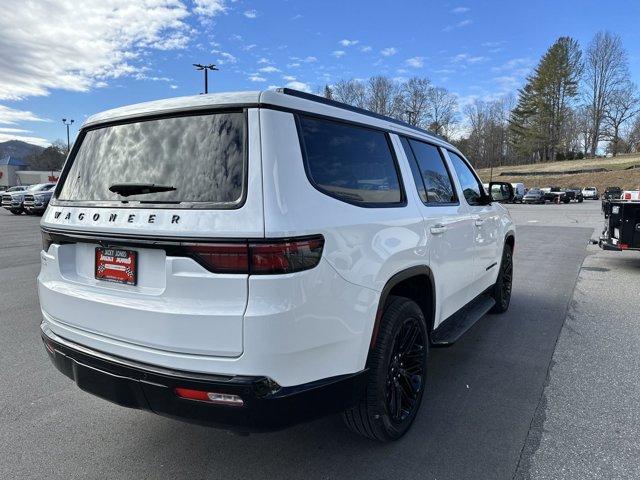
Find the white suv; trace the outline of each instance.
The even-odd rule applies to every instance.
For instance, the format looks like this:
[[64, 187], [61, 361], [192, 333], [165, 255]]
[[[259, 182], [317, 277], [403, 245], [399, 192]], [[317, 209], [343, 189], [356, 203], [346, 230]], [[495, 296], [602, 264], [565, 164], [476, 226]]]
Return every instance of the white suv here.
[[286, 90], [205, 95], [151, 102], [107, 111], [92, 117], [84, 124], [42, 222], [43, 247], [38, 285], [43, 318], [42, 337], [53, 364], [82, 389], [116, 403], [190, 421], [244, 432], [276, 429], [340, 411], [349, 427], [362, 435], [381, 440], [397, 439], [411, 426], [424, 394], [429, 347], [451, 344], [487, 311], [505, 312], [510, 301], [515, 230], [507, 211], [496, 200], [511, 200], [514, 191], [509, 183], [491, 183], [492, 200], [461, 153], [441, 138], [385, 117], [304, 93]]

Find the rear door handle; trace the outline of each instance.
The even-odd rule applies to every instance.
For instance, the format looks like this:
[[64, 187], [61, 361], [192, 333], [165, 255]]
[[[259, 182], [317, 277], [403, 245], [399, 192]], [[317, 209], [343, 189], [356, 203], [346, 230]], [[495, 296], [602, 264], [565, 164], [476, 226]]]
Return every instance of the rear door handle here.
[[475, 225], [476, 227], [480, 227], [484, 224], [485, 220], [483, 219], [475, 219]]
[[430, 230], [431, 234], [436, 235], [442, 234], [447, 231], [447, 227], [443, 224], [437, 224], [435, 225], [430, 227]]

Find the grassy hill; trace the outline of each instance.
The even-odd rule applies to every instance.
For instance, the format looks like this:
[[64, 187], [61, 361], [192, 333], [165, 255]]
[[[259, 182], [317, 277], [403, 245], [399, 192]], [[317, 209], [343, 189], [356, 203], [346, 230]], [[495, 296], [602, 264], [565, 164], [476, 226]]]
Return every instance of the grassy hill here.
[[[619, 186], [625, 189], [636, 189], [640, 187], [640, 154], [618, 156], [613, 158], [603, 158], [589, 159], [500, 167], [493, 168], [493, 181], [523, 182], [527, 188], [538, 187], [558, 186], [563, 188], [575, 186], [582, 188], [586, 186], [595, 186], [601, 191], [610, 186]], [[490, 169], [486, 168], [477, 171], [484, 182], [490, 182]], [[589, 171], [591, 170], [605, 170], [603, 171]]]

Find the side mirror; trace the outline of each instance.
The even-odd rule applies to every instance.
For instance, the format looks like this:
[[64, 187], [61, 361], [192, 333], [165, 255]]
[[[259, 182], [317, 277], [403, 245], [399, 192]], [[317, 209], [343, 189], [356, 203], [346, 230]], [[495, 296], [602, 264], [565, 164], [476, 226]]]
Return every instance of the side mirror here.
[[513, 187], [510, 183], [506, 182], [491, 182], [489, 185], [489, 194], [492, 201], [499, 202], [512, 202], [515, 196], [515, 192]]

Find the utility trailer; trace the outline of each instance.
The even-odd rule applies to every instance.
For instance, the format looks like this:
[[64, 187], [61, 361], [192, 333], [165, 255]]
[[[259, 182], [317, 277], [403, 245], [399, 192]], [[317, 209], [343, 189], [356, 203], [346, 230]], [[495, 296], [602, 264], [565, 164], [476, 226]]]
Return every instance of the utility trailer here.
[[623, 192], [620, 199], [612, 199], [606, 200], [603, 204], [603, 211], [605, 219], [605, 227], [599, 241], [599, 245], [602, 249], [618, 251], [625, 250], [640, 250], [640, 191], [627, 191]]

